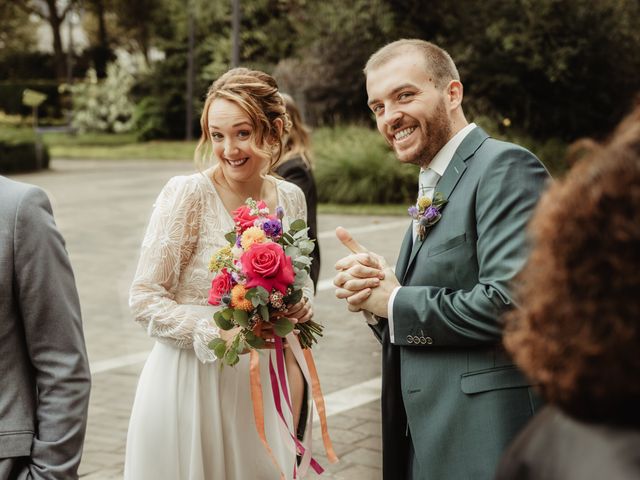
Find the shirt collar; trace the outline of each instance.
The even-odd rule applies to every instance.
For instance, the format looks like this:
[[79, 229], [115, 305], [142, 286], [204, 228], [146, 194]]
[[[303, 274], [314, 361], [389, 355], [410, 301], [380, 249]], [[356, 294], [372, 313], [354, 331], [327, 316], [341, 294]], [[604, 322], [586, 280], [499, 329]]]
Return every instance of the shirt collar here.
[[477, 125], [472, 122], [456, 133], [441, 149], [435, 156], [428, 167], [432, 169], [442, 177], [453, 157], [456, 151], [462, 142], [466, 137]]

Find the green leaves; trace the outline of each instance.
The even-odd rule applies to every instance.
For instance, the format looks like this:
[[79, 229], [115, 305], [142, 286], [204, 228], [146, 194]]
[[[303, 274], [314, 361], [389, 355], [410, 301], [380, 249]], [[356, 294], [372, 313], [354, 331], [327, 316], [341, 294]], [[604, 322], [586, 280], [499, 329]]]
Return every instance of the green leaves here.
[[295, 290], [292, 294], [287, 297], [286, 297], [285, 301], [287, 305], [294, 305], [299, 302], [302, 298], [303, 294], [302, 290]]
[[246, 311], [240, 310], [234, 310], [233, 313], [233, 317], [236, 324], [241, 327], [246, 328], [249, 326], [249, 319], [248, 314]]
[[253, 332], [249, 331], [245, 333], [245, 339], [248, 345], [255, 349], [263, 347], [265, 344], [265, 340], [260, 337], [256, 336]]
[[234, 312], [230, 309], [226, 309], [221, 311], [217, 311], [214, 315], [214, 319], [218, 327], [223, 330], [230, 330], [235, 325], [230, 321], [231, 315], [229, 312]]
[[260, 305], [268, 305], [269, 299], [269, 293], [263, 286], [259, 286], [254, 288], [249, 289], [244, 297], [251, 301], [254, 307], [258, 307]]
[[292, 332], [294, 328], [294, 324], [288, 319], [284, 317], [282, 317], [272, 322], [273, 327], [275, 334], [281, 337], [285, 337], [288, 334]]
[[235, 231], [230, 231], [232, 232], [227, 233], [224, 237], [230, 244], [235, 245], [236, 239], [237, 239], [237, 235]]
[[223, 339], [219, 338], [215, 338], [207, 345], [214, 353], [218, 359], [222, 359], [225, 355], [226, 349], [226, 343]]
[[307, 228], [305, 221], [301, 219], [298, 219], [293, 222], [292, 222], [290, 226], [290, 230], [294, 232], [298, 232]]
[[259, 309], [259, 313], [263, 320], [265, 321], [269, 321], [270, 316], [269, 312], [269, 308], [265, 305], [260, 305]]

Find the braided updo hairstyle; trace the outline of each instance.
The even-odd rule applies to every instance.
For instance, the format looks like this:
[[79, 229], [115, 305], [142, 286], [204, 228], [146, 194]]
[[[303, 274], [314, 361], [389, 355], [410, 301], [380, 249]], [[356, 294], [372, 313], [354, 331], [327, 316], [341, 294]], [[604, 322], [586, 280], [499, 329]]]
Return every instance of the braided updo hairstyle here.
[[[233, 102], [247, 114], [253, 126], [252, 141], [254, 148], [269, 159], [269, 171], [271, 171], [280, 159], [283, 152], [283, 138], [290, 132], [291, 122], [286, 111], [285, 103], [279, 92], [276, 81], [269, 75], [261, 71], [244, 68], [234, 68], [225, 73], [212, 84], [208, 90], [200, 121], [202, 133], [196, 151], [197, 159], [206, 159], [209, 155], [209, 150], [211, 143], [211, 137], [208, 126], [208, 118], [209, 110], [214, 100], [220, 98]], [[281, 119], [283, 125], [281, 129], [276, 119]]]

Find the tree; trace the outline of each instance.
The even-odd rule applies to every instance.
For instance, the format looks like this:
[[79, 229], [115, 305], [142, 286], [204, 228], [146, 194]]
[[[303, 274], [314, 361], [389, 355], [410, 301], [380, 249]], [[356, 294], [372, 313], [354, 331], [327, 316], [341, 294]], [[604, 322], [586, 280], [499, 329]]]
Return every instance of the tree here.
[[369, 55], [388, 41], [393, 30], [392, 15], [383, 0], [357, 0], [347, 3], [337, 0], [320, 1], [306, 2], [305, 8], [292, 12], [299, 17], [295, 23], [300, 40], [294, 56], [281, 62], [275, 72], [281, 86], [303, 102], [306, 112], [306, 120], [312, 124], [333, 124], [340, 121], [366, 119], [369, 115], [367, 107], [365, 81], [362, 69]]
[[468, 112], [501, 119], [507, 116], [515, 128], [539, 138], [558, 137], [567, 141], [581, 136], [607, 133], [619, 120], [640, 88], [640, 57], [636, 54], [640, 48], [640, 34], [636, 26], [640, 23], [640, 3], [636, 0], [518, 0], [507, 2], [500, 0], [459, 0], [453, 3], [446, 0], [387, 0], [394, 14], [395, 37], [417, 37], [433, 41], [449, 51], [458, 65], [465, 88], [465, 108]]
[[115, 58], [112, 50], [107, 28], [107, 22], [106, 18], [108, 5], [105, 0], [85, 0], [85, 3], [95, 20], [97, 28], [92, 40], [92, 45], [89, 50], [92, 58], [96, 74], [98, 79], [106, 78], [107, 72], [106, 73], [107, 63]]
[[32, 0], [8, 0], [28, 14], [33, 14], [49, 24], [51, 28], [53, 39], [53, 45], [56, 68], [56, 76], [59, 82], [64, 82], [66, 75], [67, 64], [62, 45], [61, 32], [61, 26], [67, 16], [77, 5], [77, 0], [60, 1], [54, 0], [44, 0], [40, 1]]
[[4, 56], [16, 52], [25, 52], [30, 51], [35, 43], [35, 38], [34, 29], [27, 12], [12, 3], [2, 2], [0, 5], [0, 56]]

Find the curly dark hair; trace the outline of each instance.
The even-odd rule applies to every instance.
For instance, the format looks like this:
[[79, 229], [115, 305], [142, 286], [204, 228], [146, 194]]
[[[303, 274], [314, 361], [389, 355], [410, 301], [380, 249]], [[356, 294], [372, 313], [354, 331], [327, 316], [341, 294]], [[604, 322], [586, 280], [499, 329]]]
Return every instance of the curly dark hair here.
[[534, 248], [516, 284], [516, 296], [520, 307], [507, 315], [504, 343], [524, 372], [538, 385], [543, 397], [569, 414], [582, 419], [628, 425], [640, 425], [640, 281], [640, 105], [620, 125], [608, 143], [580, 142], [573, 150], [582, 152], [582, 157], [563, 180], [558, 181], [543, 195], [530, 225]]

